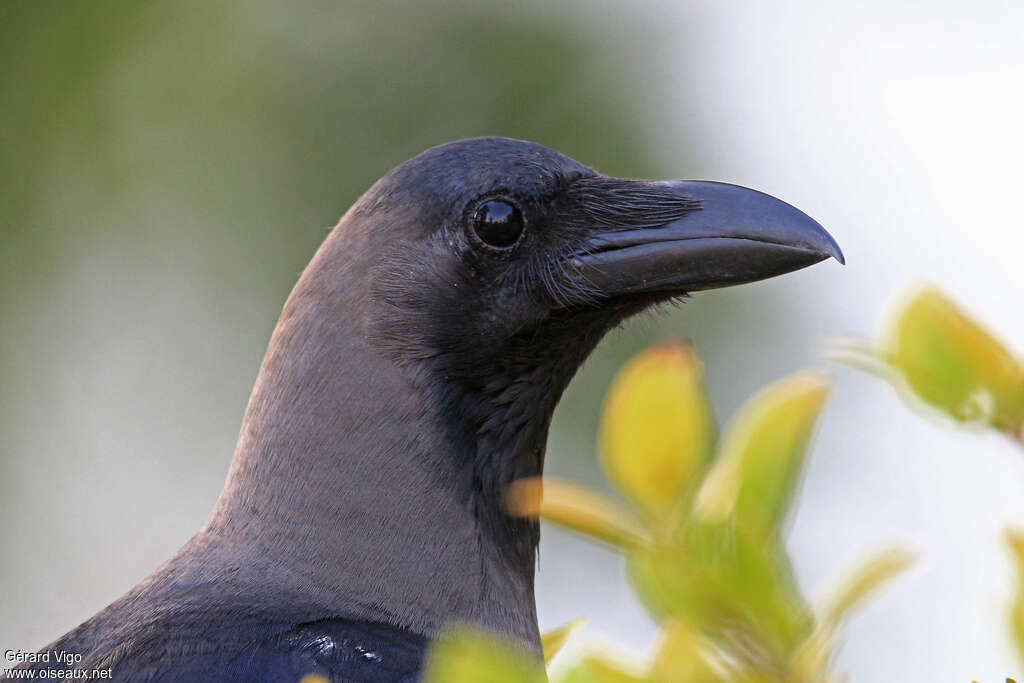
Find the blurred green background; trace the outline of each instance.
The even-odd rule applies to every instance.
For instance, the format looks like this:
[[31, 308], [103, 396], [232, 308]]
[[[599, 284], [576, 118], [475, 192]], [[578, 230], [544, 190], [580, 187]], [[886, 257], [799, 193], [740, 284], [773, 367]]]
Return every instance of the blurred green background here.
[[[203, 522], [223, 482], [245, 403], [278, 312], [303, 265], [348, 205], [389, 168], [430, 146], [461, 137], [496, 134], [535, 140], [616, 176], [713, 178], [758, 187], [808, 210], [836, 235], [851, 261], [846, 270], [830, 263], [776, 281], [700, 295], [679, 309], [647, 316], [610, 336], [570, 388], [555, 418], [548, 472], [596, 483], [593, 448], [599, 401], [617, 365], [664, 334], [692, 336], [707, 363], [709, 390], [723, 418], [753, 389], [815, 359], [827, 333], [872, 331], [878, 312], [900, 288], [922, 276], [937, 280], [1021, 340], [1024, 324], [1001, 301], [1019, 299], [1024, 283], [1010, 256], [1021, 244], [1019, 213], [1011, 213], [1021, 143], [1022, 11], [1012, 3], [893, 8], [878, 0], [855, 7], [807, 2], [493, 3], [430, 0], [426, 2], [92, 2], [38, 0], [0, 6], [0, 648], [38, 648], [110, 602], [172, 553]], [[885, 540], [917, 541], [932, 559], [914, 581], [896, 588], [853, 630], [840, 668], [864, 679], [927, 680], [926, 671], [972, 677], [1007, 675], [1014, 659], [1002, 631], [1001, 597], [1010, 593], [997, 540], [1003, 521], [1024, 519], [1023, 469], [994, 439], [968, 468], [962, 454], [979, 448], [936, 426], [910, 424], [895, 399], [870, 382], [841, 372], [790, 541], [799, 573], [814, 591], [832, 572]], [[626, 591], [616, 556], [554, 530], [545, 530], [538, 587], [542, 627], [587, 614], [592, 631], [643, 649], [653, 631]]]

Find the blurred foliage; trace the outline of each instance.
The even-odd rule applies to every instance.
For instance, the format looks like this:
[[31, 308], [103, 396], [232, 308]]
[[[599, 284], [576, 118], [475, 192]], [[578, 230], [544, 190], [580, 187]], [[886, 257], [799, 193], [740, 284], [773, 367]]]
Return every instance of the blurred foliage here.
[[994, 428], [1024, 443], [1024, 362], [939, 290], [933, 287], [922, 287], [907, 295], [903, 304], [898, 307], [883, 331], [877, 347], [854, 340], [837, 343], [834, 354], [838, 359], [880, 374], [888, 379], [906, 396], [944, 413], [955, 420]]
[[[587, 653], [562, 672], [562, 683], [622, 682], [651, 683], [793, 681], [831, 681], [837, 629], [857, 605], [910, 563], [910, 555], [897, 549], [883, 552], [852, 572], [818, 609], [811, 608], [799, 590], [783, 543], [782, 526], [796, 490], [812, 434], [828, 392], [827, 380], [813, 371], [796, 374], [765, 389], [743, 407], [718, 442], [702, 382], [701, 363], [691, 347], [677, 344], [655, 347], [627, 363], [613, 383], [606, 401], [601, 430], [601, 461], [612, 483], [630, 503], [628, 508], [574, 484], [547, 479], [527, 479], [512, 485], [506, 503], [512, 514], [540, 517], [610, 544], [625, 553], [636, 594], [663, 630], [650, 666], [625, 663], [604, 653]], [[507, 645], [472, 631], [462, 631], [442, 641], [430, 654], [430, 683], [543, 680], [543, 663], [516, 659], [506, 670], [496, 663], [508, 660]], [[561, 640], [562, 631], [546, 640]]]
[[[907, 294], [903, 303], [896, 307], [876, 346], [857, 340], [844, 340], [834, 345], [834, 358], [887, 378], [912, 405], [924, 405], [959, 422], [979, 425], [1002, 432], [1024, 447], [1024, 361], [934, 286], [922, 286]], [[1010, 528], [1006, 537], [1017, 569], [1017, 594], [1010, 609], [1011, 628], [1019, 653], [1024, 661], [1024, 531]]]
[[[623, 369], [619, 383], [628, 383], [629, 390], [613, 389], [609, 396], [601, 429], [600, 446], [601, 463], [606, 474], [635, 507], [652, 516], [663, 517], [675, 506], [679, 493], [710, 460], [716, 438], [714, 420], [700, 380], [700, 366], [686, 346], [667, 346], [633, 358]], [[664, 429], [637, 430], [637, 426], [646, 423], [650, 415], [661, 411]], [[646, 467], [636, 467], [634, 453], [644, 453]]]
[[545, 663], [549, 663], [565, 644], [572, 635], [582, 627], [585, 623], [585, 619], [576, 619], [562, 626], [552, 630], [542, 635], [542, 647]]
[[1013, 601], [1010, 612], [1010, 618], [1011, 630], [1020, 656], [1024, 661], [1024, 529], [1010, 529], [1007, 533], [1007, 538], [1013, 557], [1016, 569], [1017, 593]]
[[496, 637], [468, 627], [455, 627], [438, 637], [432, 645], [432, 649], [424, 668], [423, 680], [436, 683], [546, 683], [547, 679], [542, 664], [531, 659], [519, 648]]

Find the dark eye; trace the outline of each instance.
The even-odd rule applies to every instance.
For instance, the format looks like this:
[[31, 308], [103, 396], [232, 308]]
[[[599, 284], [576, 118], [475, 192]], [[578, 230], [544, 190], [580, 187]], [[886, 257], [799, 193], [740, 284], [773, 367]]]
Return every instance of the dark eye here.
[[473, 217], [472, 228], [478, 238], [485, 244], [491, 247], [502, 249], [508, 248], [516, 244], [525, 229], [522, 214], [518, 207], [507, 201], [499, 199], [483, 202], [477, 209]]

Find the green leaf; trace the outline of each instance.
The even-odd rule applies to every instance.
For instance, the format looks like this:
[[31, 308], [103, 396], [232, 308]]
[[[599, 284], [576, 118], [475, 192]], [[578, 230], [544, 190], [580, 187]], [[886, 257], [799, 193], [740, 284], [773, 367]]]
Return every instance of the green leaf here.
[[432, 643], [426, 657], [422, 682], [427, 683], [547, 683], [546, 673], [541, 663], [513, 644], [480, 630], [466, 627], [456, 627], [447, 631]]
[[911, 294], [896, 314], [884, 334], [880, 354], [900, 375], [908, 387], [923, 401], [944, 411], [957, 420], [983, 422], [1021, 438], [1024, 421], [1024, 365], [999, 341], [935, 288], [925, 287]]
[[804, 372], [774, 384], [747, 403], [723, 437], [721, 451], [698, 490], [692, 514], [666, 537], [660, 535], [652, 546], [638, 550], [631, 558], [632, 577], [654, 615], [687, 620], [716, 642], [733, 643], [732, 657], [748, 660], [746, 669], [772, 671], [787, 664], [796, 648], [810, 632], [813, 622], [809, 608], [799, 592], [779, 536], [778, 526], [790, 504], [810, 437], [828, 390], [828, 384], [816, 373]]
[[625, 509], [604, 497], [583, 487], [550, 478], [533, 477], [516, 481], [508, 488], [505, 498], [506, 509], [515, 516], [537, 517], [622, 548], [633, 548], [647, 543], [646, 532], [636, 519]]
[[763, 539], [732, 523], [710, 524], [694, 520], [683, 529], [680, 538], [639, 550], [630, 556], [630, 574], [639, 593], [655, 617], [660, 620], [676, 619], [693, 623], [700, 631], [715, 642], [741, 644], [732, 654], [749, 660], [752, 668], [774, 670], [790, 659], [791, 654], [812, 628], [811, 613], [799, 592], [789, 563], [776, 536]]
[[790, 504], [812, 432], [828, 392], [828, 384], [819, 373], [805, 372], [790, 377], [772, 385], [750, 400], [733, 421], [723, 436], [721, 451], [697, 495], [695, 512], [708, 522], [721, 522], [734, 515], [739, 524], [755, 534], [767, 535], [776, 531]]
[[714, 420], [703, 389], [701, 363], [689, 345], [671, 344], [656, 347], [638, 355], [626, 364], [616, 377], [605, 402], [600, 435], [600, 459], [607, 476], [634, 505], [658, 519], [667, 515], [691, 480], [710, 458], [715, 438]]

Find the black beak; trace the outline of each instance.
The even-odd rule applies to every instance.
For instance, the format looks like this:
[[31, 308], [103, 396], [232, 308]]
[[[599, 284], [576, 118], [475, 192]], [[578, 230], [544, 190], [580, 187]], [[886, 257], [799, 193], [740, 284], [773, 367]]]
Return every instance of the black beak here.
[[646, 226], [624, 229], [609, 229], [591, 238], [581, 254], [572, 259], [576, 272], [598, 291], [606, 295], [665, 292], [687, 292], [755, 281], [794, 271], [832, 257], [844, 264], [845, 259], [835, 240], [813, 219], [785, 202], [758, 191], [724, 183], [701, 181], [672, 181], [655, 185], [690, 200], [699, 208], [657, 227]]

